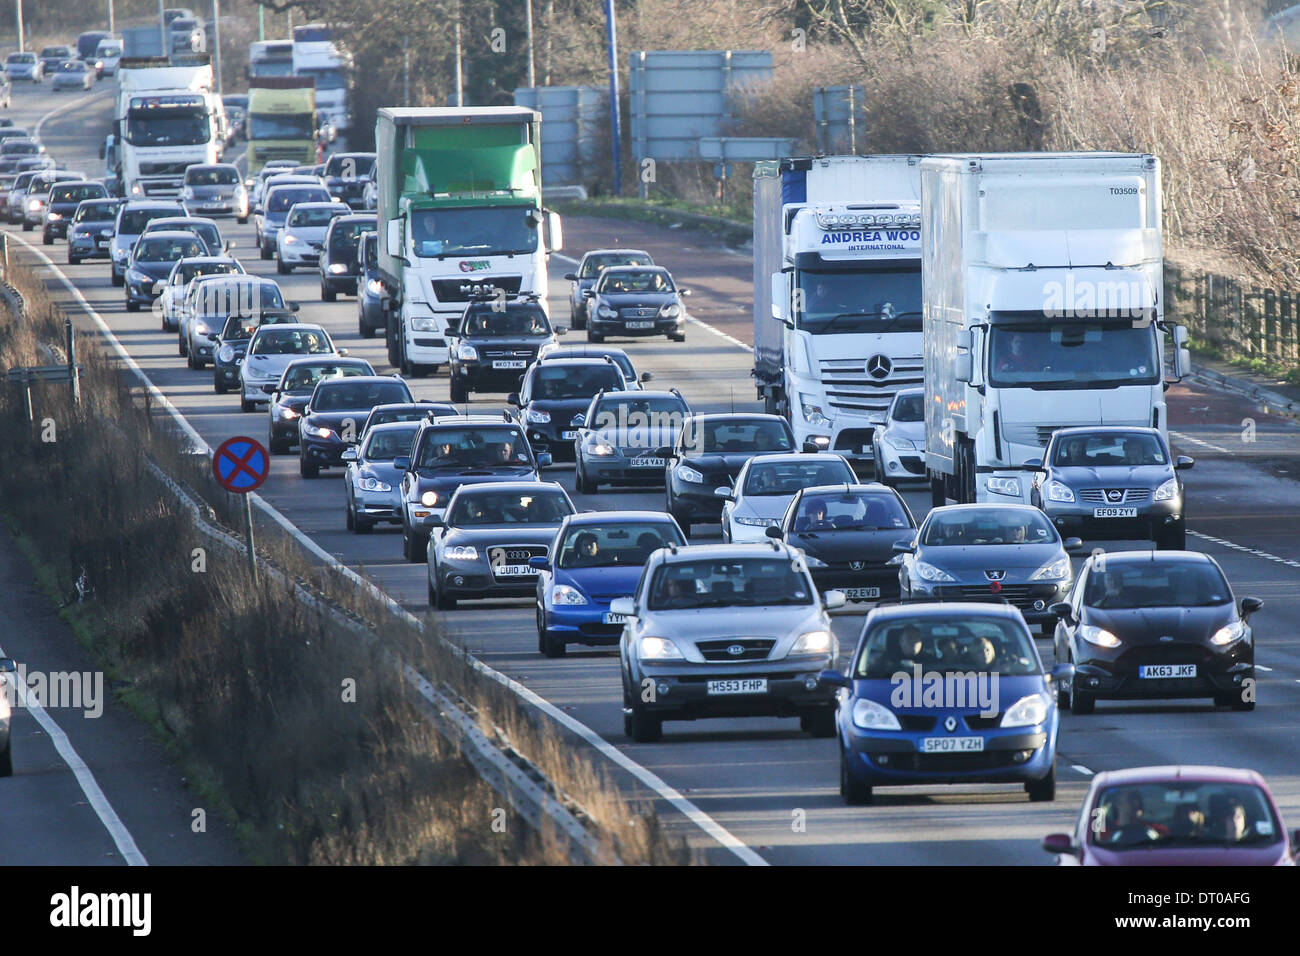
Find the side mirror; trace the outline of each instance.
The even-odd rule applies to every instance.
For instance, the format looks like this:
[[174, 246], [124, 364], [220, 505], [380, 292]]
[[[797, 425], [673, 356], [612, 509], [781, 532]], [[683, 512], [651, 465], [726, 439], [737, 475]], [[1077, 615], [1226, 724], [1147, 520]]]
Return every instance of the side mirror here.
[[1240, 610], [1243, 617], [1251, 615], [1261, 609], [1265, 605], [1262, 599], [1247, 596], [1241, 599], [1240, 606]]
[[591, 299], [595, 297], [595, 290], [592, 288], [587, 288], [582, 291], [582, 297], [584, 298]]
[[1191, 373], [1191, 361], [1190, 350], [1185, 347], [1178, 347], [1174, 353], [1174, 367], [1175, 377], [1180, 379]]
[[847, 602], [846, 596], [844, 592], [840, 590], [831, 590], [824, 593], [823, 598], [823, 603], [826, 610], [833, 610], [843, 607]]
[[819, 684], [841, 688], [851, 688], [852, 682], [850, 678], [838, 671], [828, 669], [820, 672], [817, 676], [817, 680]]
[[1067, 602], [1058, 602], [1049, 606], [1048, 610], [1057, 616], [1057, 618], [1068, 624], [1075, 624], [1072, 606]]
[[429, 527], [444, 527], [444, 520], [442, 515], [431, 515], [424, 520], [424, 524]]
[[0, 659], [0, 673], [12, 673], [16, 671], [16, 663], [12, 658], [4, 657]]
[[891, 551], [896, 554], [914, 553], [916, 549], [915, 542], [911, 539], [903, 539], [893, 543]]
[[508, 395], [506, 400], [507, 404], [517, 407], [521, 407], [520, 397], [517, 392], [513, 392]]
[[566, 273], [563, 278], [567, 281], [575, 282], [578, 281], [578, 276], [574, 273]]
[[1077, 552], [1083, 548], [1083, 540], [1077, 537], [1067, 537], [1063, 543], [1064, 550], [1070, 553]]
[[716, 497], [731, 501], [734, 501], [734, 497], [732, 493], [732, 489], [724, 486], [719, 486], [714, 489], [714, 494]]
[[210, 341], [217, 342], [220, 340], [220, 335], [217, 333], [210, 333], [206, 336]]
[[649, 371], [641, 373], [639, 380], [644, 384], [654, 380], [655, 376], [653, 372]]
[[546, 571], [550, 569], [550, 560], [545, 556], [533, 556], [529, 558], [528, 563], [530, 567], [542, 571]]
[[766, 537], [775, 540], [781, 540], [784, 536], [782, 529], [777, 525], [770, 525], [765, 528], [764, 533]]
[[968, 384], [973, 380], [973, 356], [968, 352], [959, 352], [955, 357], [953, 361], [954, 367], [954, 378], [956, 381]]
[[633, 597], [619, 597], [611, 601], [610, 606], [610, 613], [620, 615], [631, 618], [635, 616], [635, 602]]
[[1184, 470], [1192, 468], [1195, 463], [1195, 459], [1189, 456], [1177, 456], [1175, 463], [1175, 470]]
[[817, 454], [824, 450], [816, 441], [810, 440], [803, 441], [801, 448], [803, 453], [808, 454]]
[[1052, 669], [1050, 675], [1054, 683], [1064, 683], [1070, 681], [1074, 677], [1075, 667], [1072, 663], [1065, 662], [1056, 664]]
[[336, 351], [339, 356], [347, 356], [350, 350], [346, 348], [337, 348]]
[[350, 462], [358, 460], [358, 450], [355, 446], [344, 449], [344, 450], [341, 454], [341, 460]]
[[568, 333], [569, 330], [568, 326], [554, 326], [554, 331], [557, 336], [562, 336]]
[[1076, 851], [1070, 835], [1062, 833], [1052, 833], [1043, 838], [1041, 845], [1042, 849], [1049, 853], [1059, 855], [1074, 855]]
[[1043, 458], [1030, 458], [1025, 461], [1024, 465], [1027, 469], [1034, 470], [1041, 470], [1043, 465]]
[[552, 455], [548, 452], [539, 452], [536, 456], [538, 467], [541, 468], [549, 467], [552, 465], [553, 461]]
[[682, 297], [688, 297], [692, 295], [692, 290], [688, 289], [678, 289], [678, 295]]
[[399, 471], [406, 471], [410, 470], [411, 464], [411, 460], [409, 455], [404, 455], [400, 456], [395, 456], [393, 460], [393, 467]]
[[289, 310], [296, 313], [300, 310], [300, 303], [296, 301], [289, 301], [288, 306]]
[[673, 457], [673, 449], [668, 446], [662, 446], [656, 449], [655, 449], [651, 457], [662, 458], [669, 458]]
[[1189, 344], [1189, 334], [1187, 328], [1182, 325], [1177, 325], [1173, 327], [1172, 335], [1172, 339], [1175, 346], [1179, 348], [1187, 347]]
[[548, 252], [560, 252], [563, 248], [563, 233], [560, 216], [554, 212], [548, 212], [546, 221], [549, 241]]

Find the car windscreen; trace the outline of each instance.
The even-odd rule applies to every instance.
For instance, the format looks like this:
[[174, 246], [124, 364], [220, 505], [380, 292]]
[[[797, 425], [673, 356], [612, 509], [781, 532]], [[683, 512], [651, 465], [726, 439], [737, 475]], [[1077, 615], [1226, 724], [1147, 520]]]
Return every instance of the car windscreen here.
[[471, 491], [458, 494], [454, 507], [450, 508], [446, 520], [448, 527], [463, 527], [500, 525], [557, 524], [574, 511], [563, 492], [538, 489], [522, 491]]
[[287, 369], [280, 383], [280, 391], [298, 393], [306, 391], [310, 393], [321, 380], [332, 377], [365, 376], [374, 374], [372, 369], [367, 366], [334, 362], [314, 362], [297, 364]]
[[34, 54], [28, 53], [10, 53], [6, 59], [6, 63], [15, 64], [29, 64], [34, 63], [36, 58]]
[[377, 238], [373, 236], [364, 242], [364, 260], [365, 268], [369, 271], [373, 271], [377, 269]]
[[666, 272], [655, 270], [649, 271], [622, 270], [604, 274], [597, 284], [597, 290], [603, 293], [612, 294], [647, 293], [669, 293], [676, 291], [671, 278]]
[[[368, 427], [372, 427], [382, 424], [400, 422], [417, 422], [429, 416], [432, 407], [426, 406], [407, 406], [402, 407], [373, 410], [368, 421]], [[438, 414], [444, 414], [440, 410]]]
[[789, 451], [793, 449], [793, 440], [788, 426], [783, 421], [761, 420], [724, 420], [696, 421], [687, 425], [687, 432], [683, 437], [683, 449], [689, 454], [721, 454], [768, 451]]
[[287, 225], [291, 227], [320, 227], [327, 226], [334, 217], [344, 214], [347, 210], [341, 210], [336, 206], [332, 208], [320, 207], [299, 208], [292, 211], [287, 221]]
[[1063, 436], [1057, 440], [1051, 463], [1056, 467], [1146, 466], [1167, 464], [1168, 460], [1164, 449], [1158, 437], [1152, 434], [1118, 432]]
[[379, 404], [389, 404], [411, 401], [411, 395], [404, 382], [394, 379], [386, 382], [329, 382], [320, 384], [313, 396], [312, 407], [314, 411], [337, 411], [370, 409]]
[[418, 423], [412, 422], [407, 426], [371, 431], [366, 443], [362, 457], [374, 461], [389, 461], [400, 455], [406, 455], [410, 453], [414, 437], [418, 428]]
[[1083, 600], [1084, 605], [1100, 609], [1127, 609], [1157, 607], [1190, 607], [1222, 605], [1232, 600], [1231, 591], [1220, 570], [1209, 562], [1199, 561], [1175, 561], [1109, 562], [1096, 566], [1089, 572]]
[[299, 189], [291, 189], [275, 188], [267, 203], [267, 211], [271, 213], [285, 213], [295, 204], [305, 202], [329, 202], [329, 196], [325, 190], [313, 188]]
[[215, 279], [202, 281], [197, 288], [192, 290], [196, 297], [192, 310], [206, 314], [231, 314], [248, 318], [260, 318], [262, 314], [270, 310], [283, 310], [285, 306], [279, 287], [271, 281], [259, 282], [254, 280], [236, 281]]
[[240, 180], [238, 171], [235, 167], [191, 166], [186, 171], [185, 181], [187, 185], [196, 186], [236, 185]]
[[326, 335], [321, 330], [307, 329], [268, 329], [259, 334], [250, 347], [250, 355], [265, 355], [314, 354], [332, 352], [332, 347]]
[[173, 229], [184, 230], [192, 233], [198, 237], [213, 255], [220, 251], [221, 241], [219, 229], [214, 224], [192, 221], [171, 223], [163, 222], [151, 223], [145, 230], [145, 235], [154, 230]]
[[197, 238], [162, 238], [144, 237], [135, 248], [134, 259], [138, 262], [173, 262], [186, 257], [204, 255], [207, 250]]
[[524, 437], [515, 426], [494, 426], [454, 426], [440, 427], [428, 435], [416, 466], [435, 470], [443, 469], [486, 468], [506, 466], [526, 466], [532, 463], [529, 449]]
[[900, 501], [891, 494], [849, 491], [844, 493], [818, 493], [806, 494], [800, 499], [791, 530], [796, 533], [835, 531], [847, 531], [910, 530], [913, 526]]
[[1005, 510], [996, 508], [962, 508], [944, 512], [931, 512], [921, 541], [924, 546], [958, 546], [1018, 544], [1045, 544], [1058, 540], [1058, 536], [1048, 521], [1037, 512], [1026, 509]]
[[1191, 780], [1181, 777], [1169, 780], [1115, 785], [1102, 788], [1092, 809], [1087, 840], [1103, 849], [1120, 852], [1151, 848], [1262, 846], [1274, 845], [1286, 837], [1269, 801], [1259, 786], [1240, 782]]
[[650, 257], [644, 254], [613, 253], [607, 254], [591, 255], [585, 258], [579, 278], [597, 278], [607, 267], [616, 266], [653, 265]]
[[1006, 676], [1025, 676], [1041, 673], [1041, 666], [1030, 637], [1023, 624], [998, 617], [955, 613], [941, 617], [918, 616], [877, 622], [860, 644], [852, 672], [857, 678], [890, 679], [898, 674], [913, 675], [917, 666], [925, 673], [954, 674], [998, 674]]
[[653, 552], [672, 543], [684, 546], [685, 542], [677, 527], [665, 521], [636, 521], [624, 520], [605, 524], [590, 523], [570, 527], [561, 543], [557, 559], [557, 566], [563, 569], [622, 566], [627, 567], [641, 567]]
[[558, 400], [590, 398], [602, 389], [621, 389], [624, 385], [622, 374], [614, 365], [542, 365], [534, 366], [531, 396], [532, 400]]
[[587, 427], [600, 431], [645, 432], [665, 430], [674, 435], [681, 427], [688, 413], [685, 403], [679, 399], [667, 397], [637, 398], [611, 398], [605, 397], [598, 402], [592, 412], [592, 420]]
[[60, 185], [55, 188], [51, 189], [50, 198], [51, 203], [64, 202], [77, 202], [87, 199], [103, 197], [107, 195], [105, 187], [99, 183], [79, 183], [74, 185]]
[[172, 208], [154, 209], [147, 208], [137, 209], [122, 210], [117, 230], [120, 235], [139, 235], [151, 221], [155, 219], [178, 214], [180, 210]]
[[855, 482], [855, 476], [845, 460], [824, 460], [772, 462], [751, 462], [742, 491], [745, 496], [792, 496], [801, 489], [813, 486]]
[[78, 207], [74, 215], [74, 222], [91, 221], [107, 222], [113, 219], [117, 209], [120, 204], [111, 200], [101, 202], [83, 201]]
[[892, 420], [904, 423], [916, 423], [924, 421], [924, 395], [919, 394], [903, 395], [895, 401], [891, 414]]
[[655, 571], [649, 589], [648, 604], [649, 610], [668, 610], [698, 608], [788, 605], [807, 605], [815, 601], [815, 593], [805, 573], [798, 570], [784, 552], [768, 557], [684, 560], [662, 564]]
[[178, 281], [182, 284], [187, 283], [195, 277], [209, 275], [234, 274], [238, 272], [238, 266], [232, 262], [203, 262], [201, 263], [186, 263], [181, 265], [178, 270]]
[[520, 308], [508, 308], [498, 311], [488, 308], [476, 309], [468, 312], [462, 321], [461, 336], [486, 337], [522, 336], [531, 337], [547, 336], [552, 332], [544, 311], [538, 305]]
[[[293, 324], [297, 319], [290, 313], [269, 312], [260, 316], [231, 314], [227, 316], [221, 335], [222, 342], [248, 342], [260, 326], [268, 324]], [[367, 370], [363, 370], [357, 374], [369, 374]]]

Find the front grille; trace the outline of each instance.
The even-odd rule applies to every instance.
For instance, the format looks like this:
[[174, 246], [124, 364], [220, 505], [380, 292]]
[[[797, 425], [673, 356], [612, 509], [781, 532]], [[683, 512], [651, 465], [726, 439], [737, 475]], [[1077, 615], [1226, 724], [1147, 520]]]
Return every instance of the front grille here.
[[607, 624], [600, 622], [584, 622], [578, 626], [579, 633], [586, 637], [597, 638], [617, 638], [621, 636], [624, 625], [620, 624]]
[[522, 359], [531, 361], [535, 356], [537, 350], [533, 348], [515, 349], [506, 349], [500, 348], [492, 349], [479, 347], [481, 362], [489, 363], [495, 360], [515, 360]]
[[439, 338], [425, 338], [417, 337], [413, 339], [413, 344], [419, 347], [434, 348], [441, 348], [446, 346], [445, 339]]
[[180, 180], [154, 180], [152, 181], [142, 181], [141, 186], [144, 195], [149, 196], [170, 197], [179, 195], [181, 188]]
[[619, 310], [619, 317], [623, 319], [653, 319], [658, 313], [658, 309], [653, 307], [627, 307]]
[[[1166, 642], [1135, 647], [1120, 656], [1114, 666], [1117, 671], [1131, 668], [1135, 674], [1138, 667], [1144, 665], [1177, 664], [1197, 664], [1199, 670], [1211, 664], [1215, 655], [1205, 647], [1193, 644], [1170, 642]], [[1157, 681], [1158, 685], [1163, 686], [1163, 681]]]
[[874, 432], [874, 428], [850, 428], [841, 430], [836, 439], [834, 449], [857, 453], [862, 449], [871, 449]]
[[[485, 551], [489, 564], [493, 569], [494, 578], [498, 576], [496, 570], [498, 563], [511, 566], [527, 565], [531, 557], [546, 557], [548, 553], [547, 545], [527, 544], [502, 544], [487, 547]], [[532, 575], [506, 575], [506, 580], [521, 580]]]
[[1006, 584], [995, 594], [988, 585], [969, 585], [940, 587], [936, 589], [936, 596], [941, 600], [984, 601], [996, 601], [1003, 599], [1022, 610], [1031, 610], [1035, 601], [1050, 601], [1056, 594], [1056, 586], [1051, 584]]
[[931, 773], [962, 772], [999, 769], [1025, 763], [1014, 759], [1017, 751], [1001, 750], [995, 751], [946, 753], [942, 754], [905, 753], [901, 754], [871, 754], [872, 761], [879, 763], [881, 757], [887, 758], [884, 766], [892, 770]]
[[903, 731], [926, 732], [933, 730], [938, 717], [919, 714], [895, 714]]
[[[1151, 490], [1147, 488], [1106, 489], [1097, 488], [1079, 490], [1080, 501], [1103, 504], [1128, 504], [1147, 501], [1151, 495]], [[1123, 492], [1120, 498], [1111, 497], [1109, 493], [1117, 490]]]
[[504, 276], [490, 277], [468, 276], [463, 279], [439, 279], [431, 281], [433, 292], [439, 302], [469, 302], [474, 295], [480, 295], [489, 290], [500, 289], [508, 296], [513, 296], [518, 294], [522, 284], [522, 276]]
[[189, 164], [185, 162], [144, 162], [139, 165], [140, 176], [152, 176], [183, 175]]
[[978, 713], [964, 715], [963, 719], [968, 728], [972, 730], [980, 730], [997, 728], [1000, 724], [1003, 716], [1002, 712], [989, 717], [986, 717]]
[[1045, 425], [1019, 424], [1000, 424], [1001, 437], [1007, 442], [1024, 445], [1035, 444], [1045, 447], [1055, 431], [1070, 426], [1065, 424]]
[[[760, 660], [766, 660], [776, 642], [772, 639], [752, 638], [736, 638], [715, 640], [699, 641], [695, 644], [705, 661], [733, 661], [738, 662]], [[728, 651], [732, 647], [742, 647], [741, 654], [733, 654]]]
[[873, 375], [866, 370], [873, 357], [823, 360], [819, 363], [822, 379], [825, 384], [829, 405], [833, 408], [860, 414], [885, 413], [895, 393], [902, 388], [924, 385], [923, 361], [921, 356], [890, 357], [887, 368], [881, 368], [880, 374]]

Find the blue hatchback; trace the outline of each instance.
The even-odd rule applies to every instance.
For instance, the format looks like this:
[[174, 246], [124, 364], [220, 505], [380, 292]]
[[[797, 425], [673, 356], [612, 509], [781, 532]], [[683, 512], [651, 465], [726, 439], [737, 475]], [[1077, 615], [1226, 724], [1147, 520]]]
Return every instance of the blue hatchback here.
[[662, 512], [644, 511], [607, 511], [570, 515], [560, 526], [547, 557], [533, 557], [529, 563], [537, 570], [537, 626], [539, 651], [548, 657], [563, 657], [569, 643], [593, 646], [617, 646], [623, 630], [624, 616], [610, 613], [610, 601], [633, 594], [648, 556], [660, 548], [685, 544], [684, 534], [672, 517]]
[[968, 603], [900, 603], [875, 607], [868, 615], [847, 673], [824, 671], [820, 680], [838, 688], [837, 733], [840, 743], [840, 786], [846, 804], [869, 804], [876, 786], [939, 783], [1022, 783], [1032, 802], [1055, 798], [1055, 760], [1059, 722], [1055, 684], [1070, 677], [1071, 665], [1063, 664], [1046, 673], [1022, 614], [1011, 605]]

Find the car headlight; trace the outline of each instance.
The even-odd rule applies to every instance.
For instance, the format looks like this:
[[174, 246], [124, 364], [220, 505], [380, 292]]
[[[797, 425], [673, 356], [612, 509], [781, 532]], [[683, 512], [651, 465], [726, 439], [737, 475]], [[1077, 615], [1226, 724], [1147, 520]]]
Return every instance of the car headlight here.
[[824, 654], [829, 652], [833, 646], [835, 640], [828, 630], [821, 629], [804, 633], [795, 641], [789, 653], [792, 655], [797, 654]]
[[1170, 478], [1160, 485], [1156, 490], [1153, 496], [1153, 501], [1173, 500], [1179, 496], [1178, 478]]
[[37, 198], [33, 198], [28, 201], [28, 209], [31, 211], [37, 211], [43, 206], [43, 201]]
[[299, 243], [300, 241], [296, 236], [292, 234], [286, 233], [284, 236], [284, 241], [286, 245]]
[[535, 424], [548, 424], [551, 420], [551, 416], [548, 411], [529, 408], [525, 413], [525, 418], [527, 422]]
[[382, 295], [383, 291], [383, 287], [382, 283], [378, 278], [367, 280], [366, 287], [368, 292], [373, 295], [378, 296]]
[[292, 420], [299, 417], [299, 413], [292, 408], [284, 406], [277, 406], [277, 412], [284, 420]]
[[866, 699], [859, 699], [854, 704], [852, 711], [852, 721], [859, 728], [869, 730], [902, 730], [897, 717], [891, 710], [876, 702]]
[[357, 483], [362, 490], [374, 492], [389, 492], [393, 489], [389, 484], [372, 477], [364, 477]]
[[234, 362], [236, 352], [231, 345], [222, 345], [217, 351], [216, 356], [219, 361], [224, 364], [230, 364]]
[[915, 444], [912, 440], [904, 438], [890, 436], [885, 439], [885, 443], [896, 450], [905, 451], [916, 450]]
[[142, 184], [138, 183], [133, 183], [130, 190], [133, 195], [142, 195]]
[[51, 221], [59, 221], [63, 219], [63, 215], [52, 210], [47, 213], [47, 219]]
[[660, 660], [683, 659], [683, 655], [678, 647], [672, 640], [659, 637], [648, 636], [640, 638], [638, 645], [639, 657], [643, 660]]
[[751, 516], [745, 516], [732, 514], [732, 519], [740, 525], [762, 527], [775, 524], [774, 520], [766, 518]]
[[1102, 647], [1111, 648], [1119, 646], [1121, 642], [1112, 632], [1093, 625], [1083, 624], [1078, 627], [1078, 635], [1089, 643]]
[[1072, 489], [1066, 485], [1058, 481], [1053, 480], [1046, 483], [1044, 490], [1045, 496], [1048, 501], [1065, 503], [1066, 501], [1071, 503], [1076, 500]]
[[149, 275], [134, 269], [128, 270], [128, 279], [132, 282], [138, 285], [143, 285], [151, 281]]
[[478, 361], [478, 356], [476, 348], [471, 345], [463, 344], [457, 346], [456, 355], [458, 360], [463, 361]]
[[1069, 577], [1071, 572], [1070, 561], [1068, 557], [1062, 557], [1044, 565], [1031, 575], [1030, 580], [1061, 580]]
[[615, 309], [603, 305], [597, 308], [597, 313], [600, 317], [607, 318], [617, 318], [617, 313]]
[[421, 504], [427, 507], [433, 507], [437, 504], [439, 497], [435, 491], [430, 490], [422, 493], [420, 497]]
[[703, 475], [697, 470], [689, 466], [683, 465], [679, 465], [676, 470], [676, 474], [679, 479], [685, 482], [698, 484], [703, 483]]
[[1021, 496], [1021, 484], [1019, 479], [1015, 477], [990, 477], [987, 481], [987, 489], [990, 493], [1017, 497]]
[[334, 275], [344, 274], [347, 270], [347, 266], [341, 263], [332, 263], [327, 268], [327, 272]]
[[1245, 625], [1239, 620], [1219, 628], [1211, 638], [1211, 643], [1217, 646], [1225, 646], [1243, 637], [1245, 633]]
[[305, 429], [311, 435], [318, 438], [325, 439], [332, 437], [335, 434], [333, 430], [329, 428], [321, 426], [310, 426]]
[[944, 570], [927, 562], [918, 560], [914, 563], [913, 570], [917, 577], [929, 582], [953, 582], [957, 579]]
[[113, 250], [113, 258], [120, 262], [127, 259], [128, 255], [128, 250], [120, 248]]
[[1004, 728], [1036, 725], [1042, 723], [1046, 719], [1049, 709], [1049, 703], [1044, 694], [1036, 693], [1022, 698], [1010, 707], [1003, 716], [1000, 726]]
[[681, 309], [680, 305], [674, 303], [666, 306], [662, 309], [662, 315], [671, 318], [676, 317], [681, 314]]
[[815, 395], [799, 393], [799, 398], [802, 414], [805, 421], [814, 426], [828, 426], [832, 423], [824, 413]]
[[206, 336], [210, 331], [209, 327], [202, 320], [195, 320], [193, 323], [193, 332], [198, 335], [202, 335]]
[[478, 552], [475, 546], [470, 545], [448, 546], [443, 552], [443, 558], [447, 560], [456, 561], [476, 561], [478, 558]]
[[590, 455], [603, 457], [610, 456], [615, 453], [615, 449], [610, 445], [603, 441], [596, 441], [587, 448]]
[[551, 596], [552, 604], [564, 606], [576, 606], [588, 604], [587, 598], [577, 589], [568, 585], [559, 584], [552, 587]]
[[[437, 320], [431, 317], [418, 317], [411, 319], [412, 331], [434, 332], [438, 331]], [[461, 346], [458, 350], [458, 357], [464, 360], [477, 360], [477, 354], [475, 349], [471, 346]], [[468, 349], [469, 355], [459, 354]]]
[[181, 198], [187, 200], [192, 200], [194, 197], [193, 189], [189, 186], [182, 187]]

